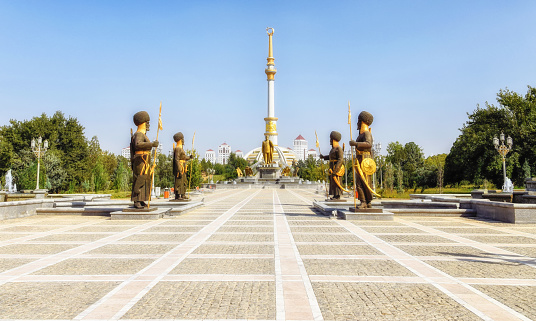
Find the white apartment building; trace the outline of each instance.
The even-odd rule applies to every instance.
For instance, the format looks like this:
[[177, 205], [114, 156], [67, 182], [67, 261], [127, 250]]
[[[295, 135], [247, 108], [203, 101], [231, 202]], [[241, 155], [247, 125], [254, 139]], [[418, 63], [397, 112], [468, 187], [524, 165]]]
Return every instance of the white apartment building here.
[[317, 151], [314, 149], [310, 149], [309, 148], [307, 157], [312, 156], [316, 159], [317, 157]]
[[218, 163], [221, 164], [227, 164], [228, 160], [230, 156], [231, 150], [231, 146], [227, 144], [224, 141], [224, 143], [218, 146]]
[[216, 152], [214, 150], [210, 149], [205, 152], [204, 160], [211, 162], [213, 164], [217, 163], [216, 162]]
[[240, 150], [238, 150], [235, 152], [236, 156], [237, 157], [244, 158], [244, 155], [242, 151]]
[[298, 160], [305, 160], [308, 156], [308, 143], [301, 134], [294, 140], [293, 146], [294, 146], [292, 150], [296, 156], [297, 161]]

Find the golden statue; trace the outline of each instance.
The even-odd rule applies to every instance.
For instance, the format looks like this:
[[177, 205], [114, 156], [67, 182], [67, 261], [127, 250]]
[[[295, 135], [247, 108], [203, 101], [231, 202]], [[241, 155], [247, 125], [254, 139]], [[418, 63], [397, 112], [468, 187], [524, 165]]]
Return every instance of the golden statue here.
[[291, 172], [291, 171], [290, 167], [287, 167], [283, 169], [282, 174], [284, 176], [290, 176]]
[[236, 170], [238, 177], [243, 177], [243, 173], [239, 167], [237, 167]]
[[272, 164], [273, 160], [274, 145], [273, 145], [272, 141], [269, 140], [268, 135], [265, 135], [265, 139], [262, 143], [262, 150], [264, 162], [266, 165]]

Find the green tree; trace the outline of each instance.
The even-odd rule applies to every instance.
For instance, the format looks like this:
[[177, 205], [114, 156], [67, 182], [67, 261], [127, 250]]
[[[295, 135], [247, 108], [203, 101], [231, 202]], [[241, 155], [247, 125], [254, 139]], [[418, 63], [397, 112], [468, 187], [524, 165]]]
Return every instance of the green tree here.
[[46, 186], [49, 192], [56, 193], [60, 192], [61, 187], [63, 186], [67, 175], [61, 164], [61, 161], [58, 155], [58, 150], [53, 150], [48, 152], [47, 152], [43, 158], [43, 164], [45, 168], [46, 174]]
[[155, 177], [154, 181], [156, 186], [164, 188], [170, 188], [174, 186], [173, 167], [173, 156], [169, 155], [159, 154], [157, 156], [158, 161], [155, 170]]
[[132, 178], [132, 172], [128, 164], [129, 160], [121, 156], [117, 156], [117, 166], [114, 172], [113, 177], [113, 188], [117, 191], [127, 191], [131, 189], [130, 181]]
[[199, 158], [199, 156], [195, 150], [188, 150], [185, 152], [189, 155], [193, 155], [195, 157], [194, 158], [188, 161], [187, 181], [190, 188], [193, 189], [196, 187], [200, 186], [202, 178], [201, 173], [201, 168]]
[[507, 174], [517, 186], [522, 185], [524, 180], [524, 172], [522, 164], [527, 161], [530, 168], [534, 168], [536, 164], [536, 109], [536, 88], [528, 86], [527, 93], [523, 96], [507, 89], [501, 90], [497, 95], [498, 106], [485, 102], [485, 109], [478, 106], [474, 112], [468, 115], [468, 120], [460, 130], [461, 134], [453, 144], [445, 162], [445, 181], [450, 184], [455, 184], [464, 180], [472, 182], [478, 182], [488, 178], [497, 186], [503, 186], [502, 159], [494, 148], [492, 141], [493, 137], [498, 136], [502, 131], [507, 136], [511, 136], [514, 142], [513, 148], [506, 158]]

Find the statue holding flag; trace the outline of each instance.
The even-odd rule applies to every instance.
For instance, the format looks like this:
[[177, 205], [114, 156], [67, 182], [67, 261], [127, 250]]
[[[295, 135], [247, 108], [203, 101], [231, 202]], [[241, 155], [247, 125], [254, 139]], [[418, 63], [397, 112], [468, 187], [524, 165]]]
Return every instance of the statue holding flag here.
[[151, 149], [154, 147], [158, 147], [159, 143], [158, 140], [151, 142], [146, 134], [150, 127], [149, 124], [150, 119], [149, 114], [145, 111], [141, 111], [136, 113], [133, 117], [134, 124], [137, 126], [137, 131], [132, 135], [130, 144], [131, 158], [131, 166], [133, 174], [133, 182], [131, 199], [134, 203], [134, 207], [138, 209], [142, 209], [149, 206], [145, 202], [150, 200], [151, 188], [151, 180], [154, 170], [154, 165], [150, 166], [151, 154]]
[[180, 131], [173, 136], [173, 138], [176, 143], [174, 150], [173, 159], [174, 190], [175, 194], [175, 200], [187, 200], [186, 192], [187, 184], [187, 174], [186, 176], [187, 169], [187, 165], [186, 161], [193, 159], [194, 156], [192, 155], [187, 156], [183, 148], [184, 144], [184, 136]]
[[375, 172], [376, 168], [371, 152], [373, 142], [373, 138], [369, 127], [373, 121], [373, 115], [365, 111], [363, 111], [359, 114], [357, 123], [359, 134], [355, 141], [353, 139], [348, 143], [355, 148], [355, 152], [357, 156], [355, 167], [356, 172], [355, 177], [355, 189], [361, 203], [359, 207], [361, 209], [370, 208], [372, 207], [371, 203], [373, 194], [379, 197], [379, 195], [374, 192], [370, 186], [370, 175]]
[[333, 130], [330, 134], [330, 145], [333, 147], [330, 151], [329, 155], [324, 155], [320, 154], [320, 159], [327, 160], [329, 161], [329, 182], [330, 180], [329, 189], [329, 195], [333, 195], [332, 196], [331, 200], [339, 200], [343, 194], [343, 189], [340, 182], [340, 178], [343, 176], [345, 171], [343, 157], [343, 148], [338, 144], [341, 139], [341, 133]]

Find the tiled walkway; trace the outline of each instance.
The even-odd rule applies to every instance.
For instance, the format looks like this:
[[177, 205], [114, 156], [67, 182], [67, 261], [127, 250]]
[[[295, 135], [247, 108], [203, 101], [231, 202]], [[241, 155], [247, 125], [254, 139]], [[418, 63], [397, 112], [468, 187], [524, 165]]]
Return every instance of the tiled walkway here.
[[241, 190], [220, 190], [204, 196], [206, 205], [179, 217], [154, 221], [112, 221], [105, 217], [59, 216], [37, 216], [0, 222], [0, 319], [123, 320], [169, 320], [173, 319], [234, 320], [254, 319], [259, 320], [536, 320], [536, 225], [516, 225], [472, 219], [437, 217], [396, 217], [393, 222], [335, 220], [316, 214], [311, 207], [313, 199], [322, 197], [307, 190], [245, 189]]

